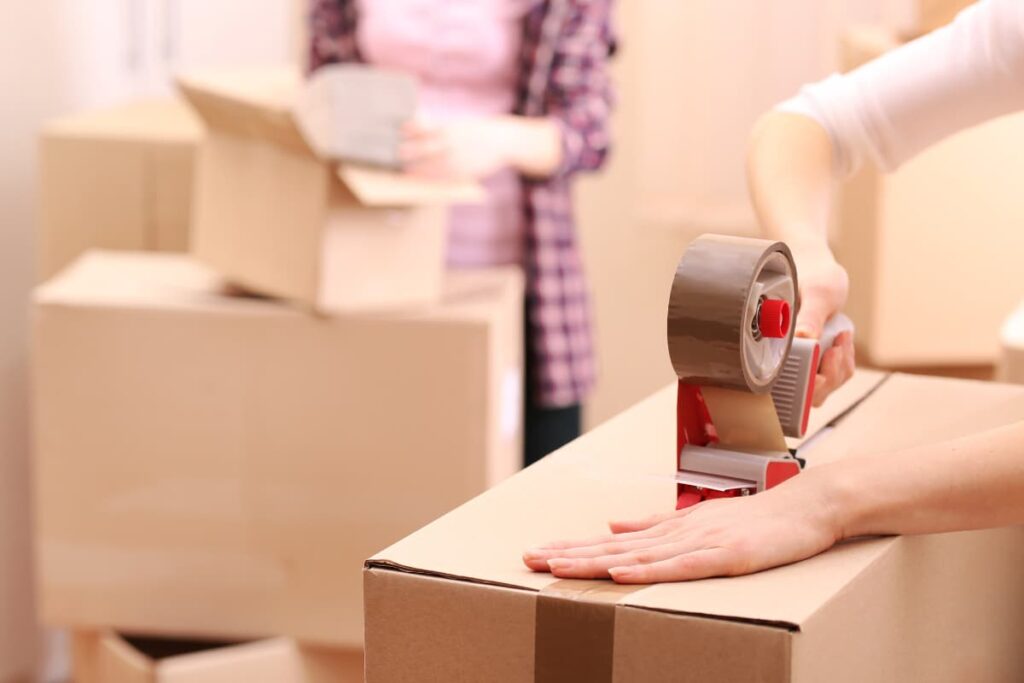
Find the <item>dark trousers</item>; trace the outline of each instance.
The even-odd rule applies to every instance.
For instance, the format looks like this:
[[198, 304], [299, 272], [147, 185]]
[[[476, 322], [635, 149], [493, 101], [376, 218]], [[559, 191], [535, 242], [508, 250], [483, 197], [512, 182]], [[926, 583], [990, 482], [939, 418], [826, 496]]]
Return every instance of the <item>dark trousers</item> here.
[[524, 363], [525, 367], [524, 418], [524, 466], [528, 466], [538, 461], [548, 454], [578, 437], [581, 430], [581, 408], [580, 404], [554, 408], [539, 406], [535, 400], [536, 388], [533, 370], [534, 360], [529, 341], [531, 334], [531, 327], [528, 321], [528, 317], [524, 316]]

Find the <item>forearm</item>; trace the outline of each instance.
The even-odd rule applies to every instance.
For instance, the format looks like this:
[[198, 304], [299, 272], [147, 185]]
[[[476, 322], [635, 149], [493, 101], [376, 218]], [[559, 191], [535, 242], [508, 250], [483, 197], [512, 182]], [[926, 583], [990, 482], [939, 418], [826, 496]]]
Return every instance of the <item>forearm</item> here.
[[1024, 421], [1012, 425], [954, 440], [894, 453], [856, 458], [808, 469], [805, 485], [820, 493], [831, 509], [838, 536], [845, 538], [867, 535], [933, 533], [1024, 523]]
[[497, 119], [507, 164], [525, 176], [533, 178], [549, 178], [562, 164], [563, 149], [559, 124], [548, 118], [542, 118], [507, 115]]
[[772, 111], [761, 117], [752, 134], [747, 163], [748, 184], [754, 209], [766, 236], [787, 242], [795, 252], [827, 252], [826, 226], [833, 194], [831, 143], [825, 130], [814, 120], [798, 114]]

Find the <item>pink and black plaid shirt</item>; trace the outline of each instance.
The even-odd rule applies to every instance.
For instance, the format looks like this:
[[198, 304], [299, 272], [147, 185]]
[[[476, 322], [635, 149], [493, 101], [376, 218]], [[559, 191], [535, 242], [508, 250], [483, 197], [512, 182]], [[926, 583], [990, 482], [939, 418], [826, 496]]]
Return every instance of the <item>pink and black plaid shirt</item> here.
[[[609, 150], [609, 118], [613, 99], [606, 65], [613, 48], [611, 24], [611, 0], [539, 0], [525, 16], [515, 114], [534, 117], [549, 116], [562, 125], [563, 163], [552, 177], [542, 180], [524, 179], [526, 303], [529, 342], [533, 357], [535, 401], [542, 406], [555, 407], [580, 403], [595, 383], [595, 365], [590, 325], [588, 293], [576, 240], [570, 178], [577, 172], [598, 169], [603, 165]], [[361, 60], [356, 41], [357, 4], [355, 0], [312, 0], [311, 70], [330, 63]]]

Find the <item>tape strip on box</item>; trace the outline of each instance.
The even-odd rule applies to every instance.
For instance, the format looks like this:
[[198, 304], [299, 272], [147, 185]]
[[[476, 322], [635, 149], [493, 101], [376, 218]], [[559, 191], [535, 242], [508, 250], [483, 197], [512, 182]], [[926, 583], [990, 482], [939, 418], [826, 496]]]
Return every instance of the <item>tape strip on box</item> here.
[[608, 581], [561, 580], [550, 585], [539, 593], [537, 601], [535, 637], [535, 683], [611, 683], [613, 674], [615, 621], [618, 604], [626, 595], [648, 587], [644, 585], [621, 585]]

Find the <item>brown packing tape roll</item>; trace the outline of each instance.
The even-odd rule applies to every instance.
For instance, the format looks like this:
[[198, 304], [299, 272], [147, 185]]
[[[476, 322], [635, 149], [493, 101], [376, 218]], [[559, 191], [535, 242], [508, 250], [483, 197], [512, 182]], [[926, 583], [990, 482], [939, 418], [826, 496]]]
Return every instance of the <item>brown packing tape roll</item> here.
[[[731, 236], [703, 235], [691, 243], [678, 264], [672, 286], [668, 312], [668, 345], [671, 359], [678, 377], [686, 383], [761, 393], [766, 393], [781, 370], [792, 341], [792, 324], [784, 340], [760, 340], [752, 333], [758, 295], [768, 281], [778, 282], [788, 278], [792, 285], [784, 285], [776, 291], [789, 290], [785, 295], [772, 294], [789, 300], [794, 316], [799, 305], [795, 265], [788, 247], [780, 242]], [[755, 359], [770, 343], [772, 362], [759, 362]]]
[[611, 683], [613, 675], [615, 618], [618, 603], [626, 595], [647, 587], [642, 585], [621, 585], [608, 581], [561, 580], [550, 585], [539, 593], [537, 603], [535, 637], [535, 683]]

